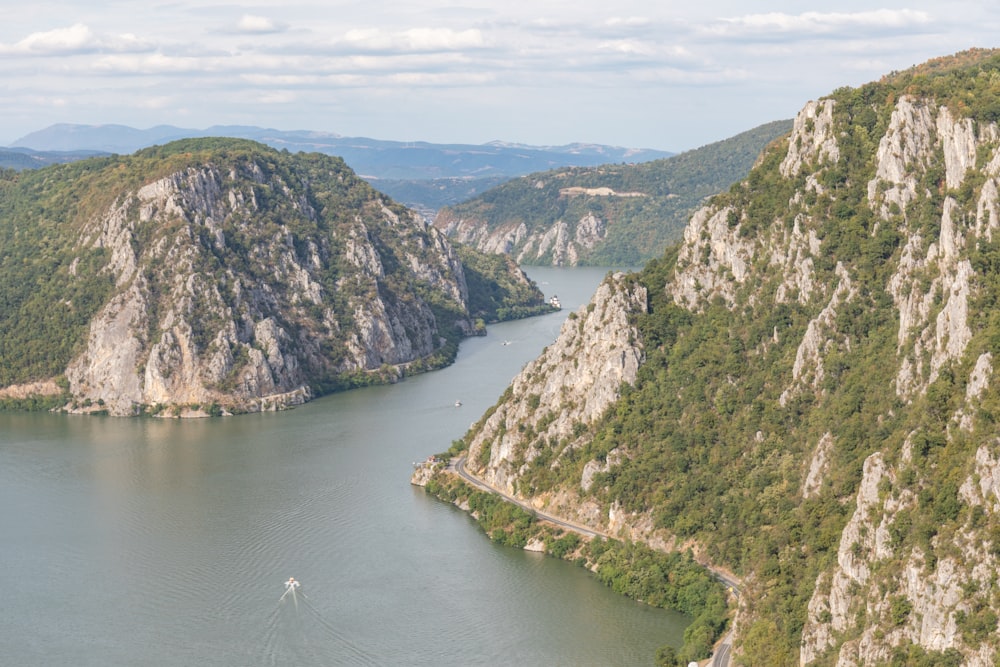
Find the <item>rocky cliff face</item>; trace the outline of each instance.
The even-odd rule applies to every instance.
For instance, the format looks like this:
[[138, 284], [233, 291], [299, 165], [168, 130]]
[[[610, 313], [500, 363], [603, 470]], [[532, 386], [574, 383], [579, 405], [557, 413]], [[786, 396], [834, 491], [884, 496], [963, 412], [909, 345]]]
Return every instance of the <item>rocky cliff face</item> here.
[[[903, 403], [925, 393], [941, 372], [962, 360], [973, 337], [969, 303], [983, 279], [974, 272], [968, 249], [991, 239], [997, 228], [997, 126], [958, 117], [932, 100], [903, 97], [896, 103], [875, 155], [875, 176], [866, 184], [867, 202], [879, 225], [891, 226], [902, 232], [901, 251], [885, 287], [897, 311], [897, 356], [880, 361], [896, 366], [893, 390]], [[901, 477], [913, 474], [909, 441], [891, 466], [880, 449], [866, 459], [852, 515], [842, 533], [835, 566], [818, 578], [802, 637], [801, 664], [834, 659], [837, 665], [876, 664], [889, 661], [895, 647], [913, 644], [936, 652], [962, 648], [968, 665], [993, 665], [994, 647], [965, 641], [955, 621], [994, 603], [986, 592], [997, 563], [978, 530], [958, 529], [956, 553], [935, 561], [917, 548], [899, 550], [891, 537], [901, 511], [920, 511], [917, 495], [930, 481]], [[732, 303], [738, 287], [752, 277], [746, 268], [768, 249], [771, 263], [781, 263], [785, 278], [775, 297], [808, 300], [816, 290], [813, 267], [820, 249], [812, 232], [803, 233], [804, 218], [796, 218], [787, 238], [741, 238], [736, 227], [726, 224], [731, 210], [707, 208], [695, 216], [687, 231], [679, 263], [689, 262], [669, 287], [678, 303], [694, 308], [717, 296]], [[825, 305], [809, 323], [797, 349], [790, 382], [780, 397], [783, 407], [796, 392], [822, 392], [825, 357], [833, 350], [851, 345], [848, 337], [838, 330], [837, 315], [858, 296], [847, 266], [837, 263], [838, 283], [825, 287]], [[833, 99], [807, 105], [797, 118], [780, 171], [791, 179], [808, 169], [801, 197], [824, 194], [821, 175], [836, 166], [840, 157]], [[980, 353], [968, 379], [965, 400], [952, 419], [955, 428], [970, 431], [978, 400], [992, 376], [991, 353]], [[943, 198], [933, 234], [907, 223], [929, 170], [938, 170]], [[962, 483], [964, 502], [992, 513], [996, 499], [991, 484], [980, 485], [982, 465], [998, 443], [990, 437], [976, 451], [977, 463]], [[814, 493], [822, 477], [831, 440], [828, 433], [818, 445], [802, 490], [804, 496]], [[960, 203], [957, 194], [967, 179], [982, 180], [981, 190], [968, 202]], [[976, 170], [977, 156], [989, 155], [981, 171]], [[890, 562], [903, 562], [900, 570], [883, 567]]]
[[[575, 266], [607, 238], [607, 221], [591, 212], [584, 213], [578, 220], [559, 220], [548, 228], [529, 230], [524, 222], [514, 221], [503, 224], [494, 229], [488, 228], [479, 219], [458, 217], [446, 209], [435, 221], [435, 225], [450, 238], [486, 253], [511, 255], [519, 264], [550, 264], [554, 266]], [[614, 192], [602, 196], [614, 196]]]
[[[966, 525], [955, 528], [953, 552], [940, 559], [930, 558], [920, 547], [900, 550], [892, 542], [902, 512], [921, 510], [917, 494], [929, 487], [928, 480], [902, 478], [913, 470], [912, 438], [906, 441], [895, 464], [885, 462], [889, 452], [876, 451], [866, 459], [853, 513], [841, 537], [836, 566], [821, 574], [809, 606], [809, 616], [803, 632], [801, 662], [808, 665], [827, 653], [836, 654], [838, 665], [872, 664], [890, 659], [893, 647], [910, 643], [938, 652], [963, 648], [966, 665], [994, 665], [995, 647], [963, 638], [957, 621], [996, 603], [988, 593], [998, 564], [992, 549], [984, 548], [982, 532]], [[956, 118], [949, 109], [925, 100], [904, 97], [895, 105], [887, 131], [879, 141], [875, 177], [867, 185], [869, 204], [883, 224], [899, 224], [897, 216], [917, 198], [920, 180], [930, 168], [941, 168], [943, 190], [958, 191], [966, 179], [986, 179], [972, 206], [962, 207], [955, 193], [944, 195], [937, 233], [928, 238], [922, 230], [909, 230], [887, 288], [898, 313], [895, 392], [904, 402], [926, 392], [944, 369], [949, 369], [965, 355], [972, 340], [970, 301], [980, 287], [967, 250], [981, 240], [991, 240], [998, 223], [988, 212], [995, 209], [998, 162], [995, 152], [998, 129], [995, 124], [976, 125], [970, 118]], [[989, 482], [991, 461], [999, 441], [988, 437], [975, 451], [975, 464], [962, 481], [960, 496], [975, 512], [994, 513], [997, 489]], [[955, 439], [973, 430], [971, 419], [992, 375], [992, 353], [979, 353], [968, 379], [963, 402], [952, 418]], [[975, 170], [978, 153], [992, 156], [980, 173]], [[902, 562], [901, 570], [879, 567], [888, 561]], [[835, 138], [830, 134], [821, 143], [834, 147]], [[995, 614], [988, 629], [991, 634], [997, 630]], [[810, 365], [818, 373], [822, 363], [816, 359]], [[817, 343], [804, 340], [800, 347]]]
[[[634, 281], [620, 277], [604, 286], [589, 308], [596, 313], [615, 302], [619, 317], [602, 316], [593, 327], [573, 319], [543, 357], [515, 380], [510, 392], [468, 435], [469, 457], [490, 482], [598, 528], [666, 548], [684, 540], [707, 560], [740, 571], [745, 580], [737, 626], [737, 650], [749, 664], [857, 665], [934, 663], [992, 665], [1000, 653], [996, 583], [1000, 537], [1000, 447], [995, 420], [1000, 390], [995, 374], [998, 210], [1000, 203], [1000, 127], [988, 117], [969, 117], [947, 92], [920, 93], [906, 75], [805, 105], [787, 139], [764, 154], [748, 180], [694, 214], [677, 251]], [[640, 312], [639, 283], [648, 288], [650, 315], [633, 328], [624, 314]], [[996, 78], [1000, 62], [992, 55], [963, 76]]]
[[469, 467], [493, 485], [523, 497], [530, 497], [535, 490], [522, 479], [528, 466], [543, 454], [548, 465], [558, 466], [560, 458], [572, 456], [589, 429], [618, 398], [623, 386], [634, 383], [643, 357], [643, 345], [633, 320], [634, 316], [646, 311], [646, 290], [619, 273], [611, 276], [599, 286], [590, 304], [571, 314], [562, 327], [559, 338], [513, 380], [508, 392], [509, 400], [503, 401], [470, 432]]
[[73, 411], [105, 410], [116, 416], [146, 411], [171, 414], [267, 410], [303, 402], [319, 391], [375, 380], [391, 380], [414, 362], [438, 366], [447, 357], [446, 346], [471, 330], [465, 269], [445, 237], [413, 214], [378, 195], [333, 157], [302, 159], [244, 145], [244, 150], [203, 154], [145, 184], [117, 192], [111, 205], [96, 212], [84, 225], [76, 243], [81, 252], [99, 248], [108, 261], [102, 270], [114, 283], [113, 295], [91, 321], [85, 344], [66, 369]]
[[[399, 258], [410, 281], [437, 289], [461, 310], [466, 298], [462, 268], [445, 242], [414, 216], [402, 215], [374, 201], [333, 238], [317, 233], [321, 217], [297, 184], [266, 176], [258, 164], [250, 162], [228, 169], [207, 165], [178, 172], [121, 196], [116, 206], [93, 221], [80, 243], [104, 246], [112, 258], [111, 269], [121, 290], [92, 323], [86, 350], [66, 369], [71, 391], [78, 401], [104, 404], [112, 414], [130, 414], [144, 406], [205, 405], [217, 402], [235, 410], [268, 409], [310, 398], [310, 379], [325, 373], [362, 373], [399, 365], [429, 355], [441, 345], [431, 306], [419, 297], [408, 304], [383, 284], [387, 275], [378, 243], [384, 231], [393, 230], [403, 242]], [[280, 197], [282, 212], [313, 232], [296, 236], [287, 220], [268, 220], [258, 195], [263, 187]], [[234, 246], [250, 251], [246, 269], [218, 259], [233, 254]], [[338, 259], [348, 268], [331, 284], [326, 272]], [[339, 342], [344, 348], [338, 359], [331, 360], [322, 348]], [[339, 299], [329, 292], [331, 287], [353, 295]], [[151, 235], [150, 241], [140, 246], [135, 239], [144, 232]]]

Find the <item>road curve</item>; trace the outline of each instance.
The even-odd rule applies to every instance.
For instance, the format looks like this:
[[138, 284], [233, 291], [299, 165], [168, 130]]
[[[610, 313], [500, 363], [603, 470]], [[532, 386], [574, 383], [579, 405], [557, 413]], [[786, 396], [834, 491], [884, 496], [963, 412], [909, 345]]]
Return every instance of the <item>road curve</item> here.
[[599, 537], [610, 538], [607, 534], [593, 529], [540, 511], [529, 504], [501, 490], [474, 476], [465, 469], [465, 457], [460, 457], [452, 461], [449, 467], [464, 480], [479, 489], [499, 495], [509, 502], [519, 506], [540, 519], [588, 537]]
[[[478, 489], [501, 496], [506, 500], [532, 513], [540, 519], [588, 537], [601, 537], [611, 539], [610, 535], [538, 510], [529, 504], [491, 485], [468, 472], [465, 467], [465, 457], [461, 456], [451, 460], [448, 465], [448, 469], [456, 474], [466, 482]], [[728, 667], [731, 653], [733, 634], [730, 629], [715, 648], [711, 663], [712, 667]], [[718, 580], [724, 584], [734, 596], [738, 596], [740, 582], [730, 574], [713, 568], [708, 568]]]

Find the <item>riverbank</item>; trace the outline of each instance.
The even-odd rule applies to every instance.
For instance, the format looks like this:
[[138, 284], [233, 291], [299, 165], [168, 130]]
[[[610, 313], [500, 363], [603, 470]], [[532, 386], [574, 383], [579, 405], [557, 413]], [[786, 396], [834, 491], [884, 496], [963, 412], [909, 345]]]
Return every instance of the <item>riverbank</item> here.
[[[467, 472], [464, 467], [464, 457], [432, 457], [415, 468], [411, 482], [438, 498], [454, 504], [474, 517], [493, 542], [544, 553], [585, 567], [616, 592], [649, 605], [679, 611], [693, 620], [684, 633], [684, 643], [681, 647], [661, 646], [655, 659], [658, 665], [683, 665], [713, 657], [713, 647], [725, 633], [728, 640], [729, 613], [727, 590], [735, 592], [737, 583], [734, 579], [715, 573], [696, 562], [691, 552], [663, 552], [640, 542], [621, 541], [599, 531], [543, 513], [489, 485]], [[716, 653], [728, 656], [729, 642], [724, 639]]]

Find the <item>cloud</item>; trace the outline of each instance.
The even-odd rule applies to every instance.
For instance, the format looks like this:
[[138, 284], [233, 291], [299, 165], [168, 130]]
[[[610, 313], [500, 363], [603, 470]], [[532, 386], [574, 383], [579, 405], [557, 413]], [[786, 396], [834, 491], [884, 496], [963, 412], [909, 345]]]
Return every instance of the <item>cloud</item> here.
[[629, 39], [609, 40], [596, 44], [595, 51], [600, 52], [606, 52], [628, 56], [642, 57], [664, 65], [674, 65], [697, 66], [698, 62], [688, 48], [682, 45], [673, 45], [646, 39]]
[[88, 65], [88, 72], [109, 74], [142, 75], [187, 74], [201, 72], [217, 71], [221, 68], [219, 59], [188, 57], [180, 57], [158, 53], [153, 53], [146, 55], [110, 55], [103, 57]]
[[707, 32], [721, 36], [740, 37], [797, 36], [832, 36], [857, 37], [859, 32], [865, 33], [893, 31], [911, 31], [915, 28], [926, 27], [932, 25], [932, 17], [927, 12], [907, 9], [894, 10], [888, 9], [875, 10], [849, 13], [831, 12], [807, 12], [795, 15], [781, 12], [762, 13], [722, 19], [717, 23], [707, 28]]
[[246, 34], [268, 34], [277, 33], [285, 31], [287, 27], [283, 24], [278, 23], [267, 17], [247, 14], [242, 16], [237, 25], [237, 31]]
[[290, 91], [272, 90], [256, 98], [256, 102], [263, 104], [290, 104], [295, 102], [299, 99], [296, 94]]
[[175, 100], [171, 97], [167, 96], [154, 96], [156, 97], [137, 98], [134, 105], [138, 108], [153, 110], [158, 110], [170, 108], [175, 104]]
[[130, 33], [111, 36], [96, 35], [88, 26], [78, 23], [66, 28], [59, 28], [47, 31], [33, 33], [13, 45], [0, 44], [0, 55], [58, 56], [106, 52], [139, 52], [151, 50], [149, 45]]
[[599, 43], [597, 46], [598, 49], [626, 55], [632, 55], [649, 57], [654, 55], [656, 51], [653, 45], [639, 40], [629, 39], [620, 39]]
[[481, 31], [473, 28], [461, 30], [446, 28], [414, 28], [402, 31], [390, 32], [375, 28], [350, 30], [335, 44], [348, 47], [353, 50], [375, 52], [426, 52], [455, 51], [484, 48], [487, 44]]
[[650, 19], [643, 17], [613, 17], [605, 20], [605, 25], [612, 27], [644, 27], [650, 25], [651, 23]]
[[469, 29], [457, 31], [448, 29], [434, 28], [418, 28], [405, 31], [403, 35], [410, 49], [424, 51], [447, 51], [479, 48], [485, 46], [482, 34], [478, 29]]

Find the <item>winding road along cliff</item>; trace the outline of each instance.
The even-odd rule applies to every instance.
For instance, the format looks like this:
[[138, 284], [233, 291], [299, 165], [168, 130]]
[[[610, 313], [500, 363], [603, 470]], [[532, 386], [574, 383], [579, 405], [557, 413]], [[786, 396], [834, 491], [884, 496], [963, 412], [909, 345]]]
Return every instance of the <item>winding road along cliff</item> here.
[[[453, 459], [449, 462], [447, 470], [457, 475], [467, 483], [481, 490], [499, 495], [507, 501], [519, 506], [534, 515], [537, 519], [551, 523], [589, 538], [601, 537], [607, 539], [613, 539], [610, 535], [541, 511], [529, 504], [503, 491], [492, 486], [485, 481], [473, 475], [466, 470], [465, 463], [465, 456]], [[710, 663], [714, 667], [728, 667], [732, 646], [733, 633], [730, 629], [717, 646]], [[713, 573], [729, 590], [734, 595], [738, 595], [740, 582], [730, 574], [709, 567]]]

